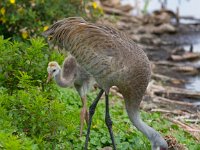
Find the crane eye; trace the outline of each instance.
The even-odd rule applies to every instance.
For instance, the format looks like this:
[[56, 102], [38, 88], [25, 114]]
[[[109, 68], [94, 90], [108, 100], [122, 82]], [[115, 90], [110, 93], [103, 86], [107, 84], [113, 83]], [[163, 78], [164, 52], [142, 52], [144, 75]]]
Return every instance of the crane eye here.
[[57, 70], [55, 69], [52, 71], [55, 72]]

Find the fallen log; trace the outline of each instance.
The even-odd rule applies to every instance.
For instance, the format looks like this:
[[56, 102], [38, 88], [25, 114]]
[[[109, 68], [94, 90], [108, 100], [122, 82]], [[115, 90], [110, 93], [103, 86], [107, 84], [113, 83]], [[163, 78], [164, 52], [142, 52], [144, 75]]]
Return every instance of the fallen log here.
[[142, 22], [140, 18], [133, 16], [132, 17], [126, 16], [121, 16], [120, 19], [120, 21], [127, 23], [141, 24], [142, 24]]
[[194, 66], [186, 64], [180, 64], [180, 63], [178, 64], [173, 62], [167, 61], [160, 61], [156, 62], [152, 62], [155, 66], [157, 65], [161, 66], [165, 66], [169, 67], [173, 70], [176, 71], [190, 75], [195, 75], [199, 73], [200, 72], [200, 68], [198, 66]]
[[200, 123], [200, 120], [198, 119], [185, 119], [186, 122], [195, 123], [195, 124]]
[[179, 101], [173, 100], [158, 96], [154, 96], [156, 97], [153, 97], [153, 102], [165, 103], [166, 104], [167, 103], [169, 105], [176, 105], [185, 106], [194, 107], [195, 109], [195, 105], [191, 103]]
[[177, 71], [187, 74], [194, 75], [198, 74], [200, 70], [194, 66], [179, 66], [171, 68], [176, 71]]
[[[190, 98], [196, 99], [200, 99], [200, 92], [193, 91], [185, 89], [173, 87], [167, 86], [165, 86], [155, 85], [153, 82], [149, 84], [148, 88], [147, 92], [148, 91], [151, 96], [158, 96], [163, 95], [167, 96], [172, 95], [181, 95], [181, 97]], [[196, 104], [191, 104], [194, 105]], [[184, 103], [186, 103], [185, 101]]]
[[139, 27], [138, 30], [139, 33], [151, 33], [158, 34], [171, 33], [175, 33], [177, 31], [175, 27], [170, 24], [162, 24], [158, 26], [155, 26], [151, 24], [150, 25], [144, 26]]
[[118, 96], [119, 98], [123, 99], [123, 95], [120, 93], [114, 88], [110, 88], [110, 92], [114, 95]]
[[167, 61], [159, 61], [155, 62], [155, 61], [151, 63], [154, 63], [156, 65], [168, 66], [168, 67], [181, 66], [180, 64], [177, 64], [173, 62]]
[[171, 110], [165, 109], [157, 108], [155, 109], [151, 109], [152, 112], [156, 112], [167, 113], [177, 115], [184, 115], [184, 112], [180, 110]]
[[130, 17], [132, 16], [128, 14], [130, 13], [123, 12], [123, 11], [116, 8], [106, 7], [108, 6], [102, 6], [103, 11], [107, 14], [116, 15], [124, 16], [128, 16]]
[[196, 60], [200, 58], [200, 53], [195, 53], [185, 52], [187, 53], [183, 53], [182, 55], [174, 55], [172, 54], [169, 59], [169, 60], [176, 61], [191, 61], [192, 59], [192, 61]]
[[184, 80], [176, 79], [178, 78], [169, 77], [164, 75], [152, 73], [152, 78], [155, 80], [161, 80], [165, 82], [170, 82], [176, 84], [180, 84], [186, 82]]

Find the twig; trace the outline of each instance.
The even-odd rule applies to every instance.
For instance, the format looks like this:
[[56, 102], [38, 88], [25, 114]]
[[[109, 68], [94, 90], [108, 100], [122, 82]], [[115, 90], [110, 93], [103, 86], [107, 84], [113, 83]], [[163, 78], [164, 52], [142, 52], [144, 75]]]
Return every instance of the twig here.
[[200, 132], [200, 130], [198, 129], [193, 129], [192, 127], [181, 122], [172, 118], [170, 118], [166, 116], [165, 117], [165, 118], [176, 124], [180, 125], [181, 127], [190, 132]]
[[112, 88], [110, 88], [110, 92], [114, 95], [118, 96], [119, 98], [123, 99], [123, 98], [122, 94], [121, 94], [114, 89]]
[[175, 104], [181, 105], [190, 106], [194, 107], [195, 105], [191, 103], [178, 101], [173, 100], [158, 96], [155, 96], [153, 99], [153, 101], [158, 102], [171, 103], [174, 105]]
[[183, 111], [179, 110], [171, 110], [161, 109], [157, 108], [159, 109], [153, 109], [150, 111], [155, 112], [167, 113], [171, 113], [177, 115], [182, 115], [185, 113]]

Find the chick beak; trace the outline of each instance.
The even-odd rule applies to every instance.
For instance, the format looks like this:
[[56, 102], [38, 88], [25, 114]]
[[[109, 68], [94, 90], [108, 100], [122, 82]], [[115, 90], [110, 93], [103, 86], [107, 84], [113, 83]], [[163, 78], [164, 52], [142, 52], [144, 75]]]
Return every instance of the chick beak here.
[[48, 74], [47, 83], [51, 80], [52, 76], [49, 72]]

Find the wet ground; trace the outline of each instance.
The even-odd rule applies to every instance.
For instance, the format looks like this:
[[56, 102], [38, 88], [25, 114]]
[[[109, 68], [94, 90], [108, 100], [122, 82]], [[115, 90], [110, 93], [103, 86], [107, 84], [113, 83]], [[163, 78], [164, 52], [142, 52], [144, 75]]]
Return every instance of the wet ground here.
[[[200, 24], [192, 25], [188, 25], [190, 24], [186, 25], [181, 25], [185, 27], [180, 27], [180, 31], [176, 34], [172, 34], [164, 35], [161, 37], [163, 41], [166, 41], [166, 43], [170, 43], [169, 44], [165, 46], [163, 45], [159, 47], [162, 47], [163, 49], [167, 49], [170, 51], [170, 49], [174, 49], [178, 47], [183, 49], [186, 53], [187, 52], [191, 51], [191, 47], [193, 52], [198, 53], [200, 53]], [[188, 89], [200, 92], [200, 74], [197, 74], [193, 76], [191, 75], [178, 74], [177, 76], [175, 72], [174, 72], [173, 71], [172, 76], [179, 78], [182, 78], [186, 80], [186, 82], [184, 85], [185, 88]], [[180, 64], [185, 64], [191, 66], [195, 66], [196, 68], [200, 68], [200, 59], [195, 60], [189, 61], [177, 62]], [[170, 52], [168, 54], [161, 52], [160, 54], [160, 58], [163, 59], [168, 59]], [[157, 53], [157, 59], [159, 57], [159, 53]], [[156, 55], [154, 56], [155, 58], [156, 56]]]
[[[177, 11], [177, 8], [179, 8], [180, 17], [181, 16], [187, 16], [196, 18], [200, 18], [200, 10], [199, 12], [200, 1], [196, 0], [149, 0], [147, 8], [147, 10], [150, 14], [151, 13], [156, 10], [159, 10], [163, 4], [167, 9], [169, 9], [175, 12]], [[130, 5], [135, 6], [136, 2], [140, 10], [143, 10], [145, 6], [145, 1], [143, 0], [121, 0], [121, 3], [124, 4], [132, 4]], [[135, 14], [137, 13], [136, 10], [133, 10], [132, 13]], [[185, 23], [189, 22], [185, 20], [184, 19], [183, 22], [186, 21]], [[191, 20], [192, 22], [195, 20]]]
[[[200, 53], [200, 24], [195, 24], [197, 25], [186, 25], [186, 26], [181, 28], [180, 30], [183, 30], [176, 34], [172, 35], [165, 35], [162, 37], [164, 41], [166, 41], [170, 43], [172, 49], [178, 47], [183, 48], [184, 51], [189, 52], [191, 49], [192, 47], [192, 51], [195, 52]], [[183, 77], [185, 76], [180, 74], [179, 77], [181, 76], [187, 80], [187, 81], [184, 86], [185, 86], [185, 88], [190, 90], [199, 91], [200, 93], [200, 74], [198, 74], [193, 76], [189, 76]], [[195, 66], [198, 68], [200, 68], [200, 60], [199, 59], [192, 61], [188, 61], [182, 62], [180, 63], [184, 63], [188, 65]], [[187, 31], [184, 31], [184, 28], [187, 30]], [[163, 46], [161, 47], [165, 47], [167, 46]], [[194, 31], [195, 30], [197, 31]]]

